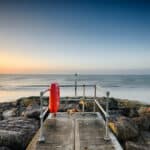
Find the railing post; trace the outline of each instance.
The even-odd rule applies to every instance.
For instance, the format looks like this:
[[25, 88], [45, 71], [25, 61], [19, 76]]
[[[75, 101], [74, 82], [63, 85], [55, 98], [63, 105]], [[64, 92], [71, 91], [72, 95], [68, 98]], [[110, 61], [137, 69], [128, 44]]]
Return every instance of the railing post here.
[[94, 98], [93, 107], [93, 111], [94, 113], [96, 108], [94, 107], [96, 107], [95, 103], [96, 97], [96, 85], [94, 85]]
[[85, 106], [84, 102], [85, 96], [85, 85], [83, 85], [83, 99], [82, 112], [86, 111], [85, 110]]
[[77, 96], [77, 78], [78, 74], [76, 72], [75, 77], [75, 96]]
[[40, 142], [44, 142], [45, 140], [45, 138], [43, 134], [43, 94], [45, 93], [41, 92], [40, 93], [40, 136], [38, 141]]
[[106, 104], [106, 114], [105, 118], [106, 116], [105, 129], [105, 135], [104, 139], [106, 140], [110, 140], [108, 133], [108, 124], [109, 110], [109, 97], [110, 93], [108, 90], [106, 93], [106, 99], [107, 97]]
[[85, 98], [85, 85], [83, 85], [83, 98]]

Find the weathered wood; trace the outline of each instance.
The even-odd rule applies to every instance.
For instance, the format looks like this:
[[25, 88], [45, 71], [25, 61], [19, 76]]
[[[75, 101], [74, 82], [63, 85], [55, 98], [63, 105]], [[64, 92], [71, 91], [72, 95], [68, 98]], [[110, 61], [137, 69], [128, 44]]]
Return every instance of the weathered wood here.
[[74, 121], [71, 119], [64, 118], [60, 119], [54, 118], [52, 119], [47, 119], [44, 125], [44, 129], [45, 143], [39, 143], [38, 142], [36, 150], [40, 150], [44, 149], [44, 150], [48, 149], [55, 150], [55, 149], [59, 150], [73, 150], [74, 148]]
[[104, 140], [105, 132], [104, 134], [105, 129], [101, 121], [99, 120], [77, 120], [76, 124], [78, 127], [79, 137], [80, 147], [77, 149], [84, 150], [102, 150], [100, 149], [108, 150], [106, 149], [110, 150], [114, 150], [115, 149], [112, 142], [111, 143], [111, 139], [110, 141], [106, 141]]
[[105, 132], [104, 120], [102, 118], [98, 113], [82, 113], [78, 112], [71, 115], [70, 115], [66, 113], [58, 113], [57, 116], [52, 118], [48, 117], [45, 122], [44, 125], [44, 131], [45, 139], [46, 139], [44, 143], [40, 143], [36, 142], [35, 144], [35, 137], [37, 141], [38, 134], [34, 137], [30, 145], [27, 150], [78, 150], [112, 150], [116, 149], [116, 145], [115, 145], [113, 140], [107, 141], [104, 140]]

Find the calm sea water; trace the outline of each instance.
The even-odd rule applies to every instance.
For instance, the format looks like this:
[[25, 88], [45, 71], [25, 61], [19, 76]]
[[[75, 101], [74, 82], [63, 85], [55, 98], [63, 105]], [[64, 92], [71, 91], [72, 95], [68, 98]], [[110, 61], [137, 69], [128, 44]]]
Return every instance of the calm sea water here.
[[[110, 91], [112, 97], [114, 97], [133, 100], [138, 100], [145, 103], [150, 103], [150, 75], [79, 75], [78, 78], [78, 84], [96, 84], [100, 86], [101, 88], [97, 93], [98, 96], [104, 96], [106, 92], [106, 91]], [[74, 84], [74, 75], [0, 75], [0, 102], [9, 101], [13, 101], [17, 99], [18, 98], [28, 96], [35, 96], [39, 95], [40, 91], [48, 87], [49, 84], [53, 82], [57, 82], [60, 84]], [[61, 90], [61, 96], [74, 96], [74, 88], [64, 88], [62, 89]], [[93, 91], [91, 88], [87, 88], [89, 89], [86, 89], [86, 94], [87, 96], [91, 96], [93, 95]], [[78, 88], [78, 95], [82, 95], [82, 88]]]

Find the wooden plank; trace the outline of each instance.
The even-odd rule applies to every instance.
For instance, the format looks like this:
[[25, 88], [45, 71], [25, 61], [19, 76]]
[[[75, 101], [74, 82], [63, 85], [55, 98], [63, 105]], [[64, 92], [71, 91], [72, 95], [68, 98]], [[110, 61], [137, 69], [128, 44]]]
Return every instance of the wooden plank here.
[[115, 149], [112, 142], [111, 143], [111, 139], [110, 141], [105, 141], [104, 138], [105, 132], [105, 128], [102, 122], [101, 121], [96, 119], [94, 120], [90, 119], [86, 120], [79, 119], [81, 120], [77, 120], [78, 128], [79, 128], [78, 130], [79, 140], [78, 140], [80, 143], [80, 148], [77, 149], [80, 150], [78, 149], [83, 150], [103, 150], [103, 149], [105, 150], [110, 149], [108, 150], [113, 150]]
[[[54, 118], [48, 117], [45, 122], [44, 125], [44, 131], [45, 139], [46, 139], [45, 143], [40, 143], [36, 142], [36, 147], [35, 145], [35, 140], [33, 140], [34, 142], [30, 145], [34, 145], [27, 150], [112, 150], [116, 149], [118, 150], [119, 144], [118, 142], [114, 137], [112, 141], [112, 136], [111, 134], [111, 139], [110, 141], [106, 141], [104, 140], [105, 132], [105, 128], [104, 121], [99, 113], [95, 113], [91, 112], [92, 113], [84, 112], [86, 113], [81, 112], [78, 112], [71, 115], [67, 113], [57, 113], [57, 114], [56, 118]], [[35, 138], [32, 139], [37, 139], [37, 134]]]
[[44, 143], [37, 143], [36, 149], [39, 150], [49, 150], [47, 149], [54, 150], [74, 150], [74, 121], [70, 119], [66, 119], [66, 118], [64, 119], [48, 119], [44, 124], [44, 133], [45, 139], [46, 139]]

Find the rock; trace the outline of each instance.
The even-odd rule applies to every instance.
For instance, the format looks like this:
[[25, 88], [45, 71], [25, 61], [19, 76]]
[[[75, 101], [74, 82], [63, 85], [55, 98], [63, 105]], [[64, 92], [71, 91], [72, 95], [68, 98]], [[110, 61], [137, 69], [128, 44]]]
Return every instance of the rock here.
[[17, 104], [19, 113], [20, 116], [25, 110], [26, 112], [26, 109], [28, 106], [35, 105], [35, 104], [39, 106], [40, 104], [40, 102], [39, 97], [24, 97], [26, 98], [21, 98], [17, 100]]
[[0, 150], [12, 150], [9, 148], [4, 146], [0, 146]]
[[134, 101], [126, 99], [119, 99], [118, 102], [119, 107], [130, 108], [138, 108], [142, 106], [145, 106], [145, 104], [143, 104], [138, 101]]
[[34, 109], [32, 110], [26, 111], [24, 114], [25, 117], [30, 118], [34, 118], [39, 120], [40, 118], [40, 109]]
[[113, 109], [117, 110], [118, 108], [118, 101], [114, 98], [110, 98], [109, 101], [109, 109], [112, 110]]
[[30, 104], [35, 103], [39, 105], [40, 105], [40, 101], [39, 97], [23, 97], [25, 98], [21, 98], [17, 100], [18, 105], [20, 105], [22, 107], [28, 107]]
[[12, 107], [16, 107], [17, 105], [17, 101], [13, 101], [15, 102], [10, 102], [12, 106]]
[[137, 110], [135, 109], [137, 108], [131, 108], [129, 113], [129, 117], [133, 118], [134, 117], [138, 117], [139, 115]]
[[79, 112], [79, 110], [75, 109], [68, 109], [67, 111], [68, 115], [71, 115], [75, 113], [75, 112]]
[[27, 106], [25, 110], [22, 114], [22, 115], [28, 118], [34, 118], [39, 120], [40, 118], [40, 107], [35, 101], [31, 103], [28, 105], [28, 108]]
[[118, 140], [124, 141], [133, 139], [137, 137], [139, 133], [138, 130], [138, 128], [130, 118], [124, 117], [120, 117], [116, 120], [118, 121], [111, 122], [110, 121], [109, 126], [117, 137], [120, 139]]
[[26, 110], [41, 109], [40, 108], [40, 106], [37, 102], [33, 101], [33, 102], [29, 104], [26, 108]]
[[130, 112], [130, 108], [126, 108], [125, 106], [125, 108], [121, 108], [122, 112], [121, 111], [121, 115], [128, 117], [129, 117]]
[[66, 106], [65, 104], [64, 110], [67, 111], [68, 109], [72, 109], [76, 106], [73, 104], [67, 104]]
[[17, 109], [15, 108], [13, 108], [9, 110], [5, 110], [2, 114], [3, 118], [6, 119], [12, 117], [16, 117], [17, 115]]
[[128, 140], [125, 144], [125, 149], [128, 150], [148, 150], [150, 149], [146, 146], [135, 142], [129, 141]]
[[143, 138], [144, 142], [149, 148], [150, 150], [150, 132], [144, 131], [141, 132], [141, 137]]
[[32, 137], [35, 133], [39, 127], [39, 122], [34, 119], [29, 119], [22, 117], [15, 117], [13, 118], [8, 118], [10, 119], [0, 121], [0, 146], [2, 146], [10, 148], [12, 150], [24, 150], [30, 141]]
[[[21, 98], [17, 100], [18, 111], [19, 113], [18, 112], [19, 116], [20, 116], [24, 115], [27, 110], [39, 109], [40, 105], [40, 97], [38, 96], [33, 96], [31, 97], [27, 97]], [[48, 102], [48, 97], [43, 97], [43, 106], [47, 106]]]
[[9, 110], [13, 108], [16, 108], [17, 106], [17, 102], [2, 102], [4, 103], [0, 103], [0, 112], [4, 112], [5, 110]]
[[132, 118], [133, 117], [138, 117], [139, 116], [138, 112], [136, 108], [128, 108], [127, 107], [119, 109], [121, 110], [121, 114], [124, 116]]
[[4, 113], [0, 112], [0, 121], [3, 120], [3, 114]]
[[140, 130], [145, 130], [150, 131], [150, 114], [145, 114], [145, 115], [138, 117], [136, 117], [132, 119], [135, 123], [136, 124], [137, 124]]
[[150, 107], [140, 107], [138, 111], [139, 115], [150, 114]]

